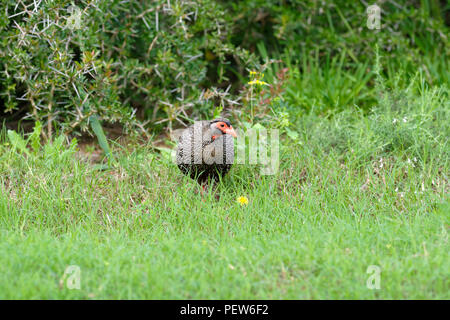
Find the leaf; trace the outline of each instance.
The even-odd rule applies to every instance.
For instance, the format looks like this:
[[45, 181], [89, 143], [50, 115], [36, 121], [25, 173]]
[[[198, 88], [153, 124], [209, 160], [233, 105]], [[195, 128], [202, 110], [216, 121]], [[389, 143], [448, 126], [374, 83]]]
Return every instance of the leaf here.
[[242, 122], [244, 126], [246, 129], [250, 129], [252, 127], [251, 123], [247, 122], [248, 121], [244, 121]]
[[221, 106], [219, 107], [215, 107], [213, 114], [213, 119], [215, 119], [219, 117], [220, 117], [222, 110], [223, 112], [223, 107]]
[[258, 123], [254, 125], [253, 125], [252, 129], [259, 130], [264, 129], [266, 128], [259, 123]]
[[97, 137], [100, 146], [109, 160], [114, 160], [114, 158], [110, 150], [108, 142], [103, 130], [103, 129], [96, 115], [92, 115], [89, 119], [90, 121], [91, 127]]
[[40, 137], [42, 128], [42, 125], [38, 120], [35, 124], [33, 131], [29, 138], [30, 143], [33, 150], [35, 154], [37, 154], [41, 147], [40, 141]]
[[28, 155], [30, 155], [30, 154], [26, 146], [27, 146], [27, 142], [18, 134], [14, 131], [12, 130], [8, 130], [7, 134], [13, 148], [17, 149], [22, 152]]
[[299, 136], [298, 132], [292, 130], [286, 127], [285, 129], [288, 136], [293, 140], [298, 140]]

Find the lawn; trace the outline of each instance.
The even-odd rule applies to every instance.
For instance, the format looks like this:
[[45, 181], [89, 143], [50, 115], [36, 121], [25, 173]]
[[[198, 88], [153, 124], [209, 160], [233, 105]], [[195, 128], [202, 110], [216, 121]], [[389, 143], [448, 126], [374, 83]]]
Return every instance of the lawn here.
[[[448, 194], [449, 154], [449, 108], [447, 87], [429, 87], [420, 79], [414, 79], [406, 86], [392, 86], [385, 95], [376, 95], [375, 107], [369, 113], [353, 108], [326, 117], [288, 107], [293, 135], [281, 134], [280, 167], [275, 175], [263, 176], [256, 166], [236, 165], [219, 186], [220, 200], [210, 193], [202, 198], [195, 182], [182, 175], [166, 154], [156, 151], [151, 143], [112, 144], [116, 159], [105, 166], [95, 165], [80, 158], [76, 141], [69, 146], [63, 138], [42, 146], [30, 136], [27, 149], [2, 131], [0, 144], [0, 298], [11, 299], [377, 299], [450, 299], [450, 269], [448, 231], [450, 222]], [[65, 271], [68, 266], [78, 266], [80, 273], [80, 289], [71, 289]], [[370, 286], [373, 268], [379, 271], [379, 289]], [[285, 92], [294, 92], [301, 81], [294, 76]], [[249, 198], [249, 204], [239, 204], [236, 200], [240, 195]], [[324, 95], [322, 90], [305, 103], [312, 103]], [[286, 95], [286, 101], [295, 104], [295, 97]]]

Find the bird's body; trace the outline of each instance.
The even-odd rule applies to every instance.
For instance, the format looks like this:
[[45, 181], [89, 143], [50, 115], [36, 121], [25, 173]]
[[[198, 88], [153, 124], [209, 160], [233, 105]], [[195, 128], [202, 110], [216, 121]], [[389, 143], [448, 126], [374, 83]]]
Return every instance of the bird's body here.
[[234, 160], [234, 144], [233, 137], [237, 137], [230, 123], [227, 119], [221, 118], [210, 121], [198, 121], [183, 131], [179, 139], [176, 157], [176, 161], [178, 166], [183, 173], [198, 181], [201, 185], [205, 185], [209, 180], [213, 183], [217, 182], [221, 176], [225, 175], [230, 170]]

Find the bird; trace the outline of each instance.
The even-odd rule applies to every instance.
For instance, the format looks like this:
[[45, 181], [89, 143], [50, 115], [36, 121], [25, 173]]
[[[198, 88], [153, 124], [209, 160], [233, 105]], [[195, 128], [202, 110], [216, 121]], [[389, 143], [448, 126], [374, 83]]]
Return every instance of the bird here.
[[178, 140], [176, 155], [176, 162], [178, 167], [182, 173], [197, 181], [201, 185], [204, 193], [209, 185], [216, 186], [219, 179], [228, 173], [231, 168], [234, 161], [234, 139], [237, 135], [230, 122], [227, 118], [217, 118], [212, 120], [195, 121], [192, 125], [183, 130]]

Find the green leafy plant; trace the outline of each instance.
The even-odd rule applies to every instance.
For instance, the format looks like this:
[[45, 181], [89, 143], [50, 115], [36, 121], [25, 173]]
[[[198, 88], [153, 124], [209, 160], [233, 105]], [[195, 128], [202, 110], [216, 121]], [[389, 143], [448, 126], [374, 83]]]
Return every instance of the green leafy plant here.
[[8, 115], [17, 110], [27, 118], [42, 122], [42, 136], [49, 142], [57, 131], [66, 134], [78, 134], [82, 132], [101, 132], [94, 119], [94, 126], [89, 125], [95, 117], [104, 124], [120, 123], [126, 130], [137, 129], [142, 132], [160, 128], [167, 123], [171, 124], [185, 117], [210, 114], [211, 110], [206, 110], [201, 95], [204, 88], [220, 85], [229, 80], [231, 72], [226, 67], [232, 60], [243, 68], [254, 58], [246, 51], [235, 47], [230, 42], [229, 21], [221, 4], [211, 0], [169, 2], [164, 0], [137, 2], [83, 0], [75, 2], [68, 0], [42, 1], [37, 2], [6, 0], [0, 3], [0, 101], [0, 111]]
[[102, 127], [96, 115], [93, 115], [90, 117], [91, 127], [97, 138], [100, 146], [103, 150], [105, 154], [110, 161], [114, 160], [114, 157], [111, 151], [106, 137]]
[[37, 122], [31, 134], [26, 139], [16, 132], [8, 129], [7, 134], [12, 151], [30, 158], [35, 159], [40, 157], [51, 166], [65, 161], [64, 160], [72, 157], [76, 150], [77, 144], [77, 140], [74, 138], [68, 147], [66, 143], [66, 137], [62, 134], [52, 141], [41, 145], [41, 134], [42, 126], [40, 122]]

